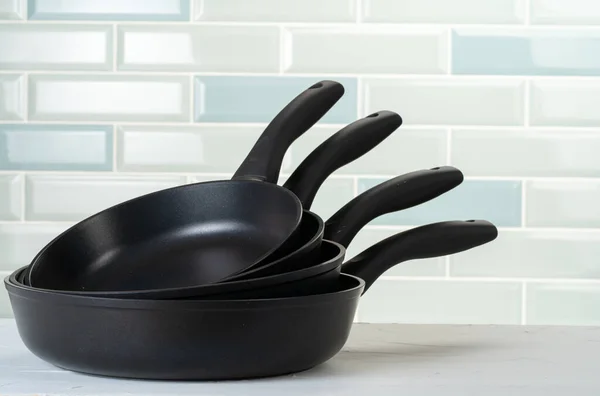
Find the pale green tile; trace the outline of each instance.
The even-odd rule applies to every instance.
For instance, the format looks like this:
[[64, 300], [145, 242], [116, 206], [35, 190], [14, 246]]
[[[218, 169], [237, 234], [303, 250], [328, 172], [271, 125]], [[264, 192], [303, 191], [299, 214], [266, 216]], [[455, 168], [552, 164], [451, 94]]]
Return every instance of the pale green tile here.
[[[268, 123], [294, 98], [316, 82], [332, 77], [301, 77], [279, 76], [260, 77], [250, 76], [204, 76], [195, 78], [195, 122], [241, 122]], [[341, 124], [347, 124], [357, 119], [357, 78], [334, 78], [345, 87], [345, 94], [326, 115], [321, 118], [320, 123]]]
[[526, 182], [526, 225], [533, 227], [600, 228], [600, 212], [597, 207], [600, 200], [600, 181], [553, 181], [537, 180]]
[[149, 21], [186, 21], [190, 19], [190, 0], [79, 0], [75, 1], [53, 0], [29, 0], [28, 11], [30, 19], [43, 20], [112, 20], [119, 21], [126, 20]]
[[9, 74], [0, 75], [0, 120], [5, 121], [19, 121], [24, 119], [26, 110], [25, 107], [25, 82], [26, 78], [23, 75]]
[[567, 25], [567, 24], [580, 25], [588, 24], [593, 25], [600, 23], [600, 3], [596, 0], [571, 0], [567, 1], [561, 0], [531, 0], [530, 17], [532, 25], [533, 24]]
[[126, 176], [116, 175], [112, 176], [96, 175], [79, 176], [69, 175], [62, 176], [46, 175], [31, 175], [27, 177], [26, 202], [26, 219], [36, 221], [79, 221], [93, 214], [130, 199], [156, 191], [185, 184], [185, 178], [174, 176]]
[[24, 19], [24, 8], [25, 0], [0, 0], [0, 20], [4, 19], [9, 20], [19, 20]]
[[134, 25], [119, 26], [118, 34], [118, 69], [123, 70], [187, 71], [220, 72], [278, 73], [280, 66], [280, 29], [275, 26], [201, 26], [194, 25], [164, 26], [158, 25]]
[[190, 79], [185, 76], [78, 75], [42, 75], [29, 76], [29, 116], [31, 120], [106, 121], [140, 121], [144, 122], [161, 121], [190, 121]]
[[366, 74], [370, 73], [445, 74], [447, 70], [448, 45], [447, 30], [440, 28], [375, 28], [366, 24], [342, 28], [338, 27], [296, 27], [286, 28], [284, 32], [284, 47], [286, 51], [284, 55], [284, 71], [294, 73], [357, 73]]
[[597, 154], [600, 150], [600, 134], [592, 130], [562, 129], [489, 129], [481, 130], [475, 129], [452, 129], [451, 164], [457, 167], [470, 176], [536, 177], [593, 177], [600, 176], [600, 158]]
[[[372, 221], [370, 225], [422, 225], [427, 223], [451, 220], [458, 220], [481, 219], [490, 221], [500, 227], [517, 227], [521, 225], [521, 181], [497, 181], [466, 180], [460, 185], [438, 197], [422, 204], [402, 211], [384, 215]], [[361, 179], [359, 181], [359, 193], [388, 179]]]
[[363, 0], [363, 19], [368, 22], [418, 23], [501, 24], [523, 23], [525, 19], [526, 0], [393, 0]]
[[23, 201], [23, 175], [15, 174], [8, 174], [4, 175], [0, 175], [0, 220], [19, 220], [21, 216]]
[[36, 254], [49, 242], [68, 228], [71, 225], [67, 223], [15, 223], [0, 224], [0, 256], [0, 271], [12, 271], [29, 264]]
[[40, 70], [112, 70], [112, 25], [76, 25], [40, 24], [27, 24], [12, 24], [0, 25], [0, 68], [7, 69]]
[[383, 109], [388, 109], [400, 113], [406, 125], [424, 124], [429, 125], [492, 125], [510, 126], [524, 125], [524, 82], [519, 79], [510, 80], [502, 79], [495, 80], [472, 77], [451, 79], [443, 78], [421, 78], [368, 78], [364, 80], [364, 101], [367, 114]]
[[516, 230], [500, 230], [497, 239], [483, 246], [450, 257], [450, 275], [461, 277], [500, 277], [523, 278], [567, 278], [596, 279], [600, 278], [600, 232], [595, 230], [574, 232], [568, 229], [560, 230], [530, 230], [526, 229]]
[[527, 287], [527, 308], [526, 325], [563, 325], [596, 326], [600, 325], [600, 284], [571, 284], [549, 283], [529, 283]]
[[548, 126], [576, 126], [587, 127], [600, 126], [600, 114], [596, 105], [600, 100], [600, 81], [593, 78], [578, 79], [574, 80], [565, 78], [563, 79], [542, 79], [531, 82], [530, 107], [530, 113], [531, 125]]
[[259, 22], [263, 21], [270, 22], [354, 22], [356, 18], [356, 0], [329, 0], [325, 2], [320, 0], [288, 0], [284, 1], [276, 0], [193, 0], [195, 4], [195, 19], [203, 21], [238, 21]]
[[112, 127], [105, 125], [54, 125], [32, 124], [2, 124], [0, 128], [0, 170], [42, 170], [65, 171], [105, 171], [112, 170], [113, 147], [112, 132]]
[[520, 283], [504, 282], [466, 282], [446, 280], [433, 281], [399, 280], [384, 280], [380, 279], [369, 289], [361, 299], [359, 307], [359, 318], [360, 322], [383, 323], [457, 324], [504, 324], [511, 325], [520, 324], [521, 316], [521, 287]]

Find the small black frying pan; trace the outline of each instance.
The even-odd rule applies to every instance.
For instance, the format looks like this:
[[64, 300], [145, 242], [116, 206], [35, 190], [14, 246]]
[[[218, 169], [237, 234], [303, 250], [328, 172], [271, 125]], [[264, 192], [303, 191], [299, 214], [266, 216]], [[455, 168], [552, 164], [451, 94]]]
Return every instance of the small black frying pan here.
[[343, 254], [334, 261], [320, 262], [321, 249], [327, 254], [338, 247], [330, 245], [335, 242], [346, 248], [363, 226], [373, 219], [381, 215], [421, 204], [454, 188], [462, 182], [463, 176], [459, 169], [448, 166], [412, 172], [389, 180], [364, 192], [336, 212], [326, 223], [324, 234], [328, 235], [329, 241], [323, 240], [318, 250], [319, 258], [296, 258], [277, 262], [239, 275], [242, 279], [182, 288], [147, 290], [138, 290], [134, 292], [114, 291], [57, 291], [62, 293], [115, 298], [137, 298], [162, 299], [183, 299], [215, 296], [233, 298], [252, 296], [256, 288], [261, 295], [268, 293], [276, 295], [311, 284], [313, 278], [338, 267], [344, 259]]
[[346, 342], [353, 322], [360, 297], [382, 273], [397, 263], [412, 259], [441, 256], [464, 251], [493, 240], [497, 234], [495, 227], [476, 222], [448, 222], [429, 225], [390, 237], [363, 252], [342, 267], [344, 274], [318, 292], [294, 297], [242, 300], [123, 300], [64, 294], [34, 289], [17, 281], [20, 269], [5, 279], [19, 334], [27, 348], [38, 357], [60, 368], [97, 375], [130, 378], [172, 380], [219, 380], [242, 379], [289, 374], [305, 370], [325, 362], [337, 354]]
[[269, 124], [231, 180], [215, 181], [191, 184], [163, 190], [132, 199], [102, 211], [78, 223], [61, 234], [42, 249], [29, 265], [29, 284], [40, 288], [77, 291], [110, 290], [112, 285], [130, 273], [143, 274], [131, 287], [138, 289], [173, 288], [213, 283], [262, 261], [280, 248], [300, 224], [303, 209], [300, 200], [286, 188], [276, 185], [284, 155], [290, 145], [320, 119], [343, 96], [343, 85], [333, 81], [321, 81], [294, 98]]

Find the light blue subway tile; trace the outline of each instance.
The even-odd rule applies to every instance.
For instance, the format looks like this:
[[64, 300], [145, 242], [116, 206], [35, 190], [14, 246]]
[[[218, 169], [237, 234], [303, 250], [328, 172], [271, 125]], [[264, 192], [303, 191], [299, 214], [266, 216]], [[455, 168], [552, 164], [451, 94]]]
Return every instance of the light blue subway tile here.
[[190, 17], [190, 0], [79, 0], [75, 1], [53, 0], [29, 0], [28, 7], [29, 18], [40, 20], [113, 20], [120, 21], [124, 20], [173, 21], [187, 21]]
[[112, 169], [112, 127], [100, 125], [63, 125], [0, 124], [0, 170], [43, 170], [66, 171], [107, 171]]
[[520, 284], [511, 282], [470, 282], [446, 280], [385, 280], [381, 279], [376, 282], [365, 294], [361, 299], [358, 311], [359, 321], [374, 323], [463, 324], [508, 324], [513, 325], [520, 324], [521, 317], [522, 293]]
[[[330, 78], [322, 77], [281, 77], [277, 76], [267, 77], [228, 76], [204, 76], [195, 78], [195, 120], [201, 122], [270, 122], [282, 108], [288, 104], [292, 99], [318, 81]], [[345, 124], [357, 120], [357, 78], [336, 78], [345, 88], [345, 94], [337, 103], [319, 122], [323, 123]]]
[[516, 129], [487, 129], [483, 130], [475, 129], [453, 129], [451, 136], [451, 164], [457, 167], [470, 176], [539, 177], [600, 177], [600, 158], [597, 154], [600, 150], [600, 135], [596, 130], [576, 129], [544, 129], [538, 128]]
[[450, 276], [467, 277], [490, 277], [574, 279], [600, 279], [600, 232], [596, 230], [574, 231], [569, 229], [559, 230], [528, 229], [508, 230], [500, 229], [497, 239], [483, 246], [455, 255], [450, 256]]
[[527, 307], [526, 324], [533, 325], [596, 326], [600, 326], [600, 284], [572, 284], [550, 283], [529, 283], [527, 287]]
[[[376, 225], [420, 225], [433, 222], [452, 220], [484, 219], [493, 222], [496, 226], [513, 227], [521, 225], [521, 181], [497, 181], [465, 180], [462, 184], [450, 191], [430, 201], [409, 209], [381, 216], [369, 224]], [[359, 193], [388, 179], [361, 179], [359, 181]]]
[[347, 73], [446, 74], [448, 62], [448, 31], [443, 28], [401, 28], [394, 27], [386, 28], [376, 27], [363, 24], [349, 27], [293, 27], [284, 29], [284, 71], [295, 73]]
[[532, 24], [564, 25], [571, 24], [575, 25], [584, 24], [597, 25], [600, 21], [600, 3], [596, 0], [571, 0], [567, 1], [561, 0], [531, 0], [530, 17]]
[[383, 109], [395, 111], [402, 115], [405, 125], [493, 125], [506, 126], [524, 125], [524, 102], [525, 82], [520, 79], [483, 79], [475, 77], [455, 77], [449, 78], [429, 77], [409, 78], [364, 78], [364, 91], [365, 115]]
[[414, 23], [459, 23], [466, 24], [470, 23], [481, 24], [502, 24], [523, 23], [525, 18], [526, 0], [394, 0], [363, 0], [363, 20], [369, 22]]
[[586, 78], [574, 80], [568, 79], [539, 79], [531, 82], [530, 105], [530, 119], [531, 125], [548, 126], [580, 126], [585, 127], [600, 126], [600, 112], [597, 105], [600, 101], [600, 81], [595, 78]]
[[0, 256], [0, 271], [12, 271], [29, 264], [36, 254], [49, 242], [69, 227], [71, 223], [23, 223], [16, 222], [0, 224]]
[[27, 0], [0, 0], [0, 20], [4, 19], [7, 20], [19, 20], [24, 19], [24, 2]]
[[284, 1], [278, 0], [194, 0], [195, 19], [201, 21], [236, 21], [259, 22], [354, 22], [356, 18], [356, 0], [288, 0]]
[[187, 76], [109, 75], [31, 75], [29, 81], [29, 116], [31, 120], [68, 121], [141, 121], [145, 122], [160, 121], [190, 121], [190, 80]]
[[218, 72], [278, 72], [280, 67], [280, 29], [276, 26], [199, 26], [195, 25], [163, 26], [157, 24], [140, 26], [134, 25], [120, 26], [118, 36], [119, 53], [118, 58], [119, 69], [124, 70], [189, 71]]
[[484, 28], [479, 29], [464, 28], [454, 30], [452, 41], [452, 73], [457, 74], [500, 75], [572, 75], [577, 76], [600, 75], [600, 33], [595, 31], [565, 30], [488, 29]]
[[23, 197], [23, 175], [17, 174], [8, 174], [4, 175], [0, 175], [0, 220], [19, 220], [21, 216]]
[[0, 120], [7, 121], [16, 121], [23, 120], [25, 116], [26, 108], [25, 102], [26, 92], [25, 84], [26, 80], [25, 76], [14, 74], [7, 74], [3, 75], [0, 75]]
[[[446, 257], [436, 257], [434, 258], [412, 260], [400, 263], [387, 271], [382, 275], [386, 276], [445, 276], [445, 269]], [[367, 227], [359, 231], [359, 232], [350, 244], [347, 251], [346, 260], [350, 259], [370, 247], [386, 238], [404, 231], [409, 228], [395, 228], [397, 229], [388, 228], [382, 229]]]
[[117, 175], [91, 175], [80, 176], [68, 175], [63, 176], [47, 175], [28, 175], [26, 183], [26, 220], [39, 221], [79, 221], [91, 215], [109, 207], [133, 198], [156, 191], [185, 184], [185, 178], [176, 176], [139, 176]]
[[0, 69], [47, 70], [112, 70], [112, 25], [100, 25], [44, 24], [28, 23], [26, 24], [12, 24], [0, 25]]
[[572, 180], [564, 181], [556, 181], [536, 180], [526, 182], [526, 225], [534, 227], [556, 227], [579, 228], [600, 228], [600, 211], [597, 206], [600, 201], [600, 181], [593, 180], [585, 181]]

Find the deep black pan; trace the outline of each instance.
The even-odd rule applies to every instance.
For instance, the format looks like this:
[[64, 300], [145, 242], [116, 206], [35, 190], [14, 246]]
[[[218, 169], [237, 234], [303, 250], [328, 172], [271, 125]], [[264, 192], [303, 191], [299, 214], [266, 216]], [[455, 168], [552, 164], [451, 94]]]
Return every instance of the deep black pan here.
[[321, 81], [294, 98], [270, 123], [233, 176], [232, 180], [215, 181], [191, 184], [163, 190], [136, 198], [111, 207], [80, 222], [55, 238], [32, 260], [29, 271], [29, 283], [36, 287], [60, 290], [138, 290], [182, 287], [216, 282], [256, 264], [281, 248], [300, 223], [303, 209], [298, 198], [286, 188], [276, 185], [283, 157], [291, 143], [313, 125], [340, 99], [344, 92], [343, 85], [333, 81]]
[[[463, 176], [459, 169], [448, 166], [412, 172], [389, 180], [364, 192], [344, 206], [327, 221], [324, 232], [332, 242], [339, 242], [343, 248], [347, 247], [358, 231], [371, 220], [381, 215], [421, 204], [454, 188], [462, 182]], [[320, 257], [316, 259], [300, 258], [280, 261], [276, 266], [272, 265], [252, 270], [240, 275], [243, 279], [182, 288], [147, 290], [139, 290], [134, 292], [114, 291], [59, 291], [63, 293], [115, 298], [181, 299], [215, 296], [231, 298], [252, 296], [253, 290], [258, 289], [261, 295], [270, 292], [274, 295], [289, 291], [293, 287], [303, 287], [311, 282], [311, 278], [339, 267], [344, 258], [345, 248], [343, 253], [323, 263]], [[332, 250], [331, 242], [323, 241], [320, 249], [329, 254]]]
[[467, 250], [493, 239], [495, 229], [464, 222], [448, 222], [418, 230], [393, 236], [368, 249], [343, 266], [344, 273], [317, 294], [300, 295], [296, 297], [243, 300], [122, 300], [63, 294], [33, 289], [17, 282], [17, 271], [5, 280], [20, 336], [29, 350], [40, 358], [56, 366], [74, 371], [107, 376], [153, 379], [190, 380], [227, 380], [281, 375], [305, 370], [325, 362], [338, 353], [347, 340], [360, 297], [382, 273], [397, 263], [412, 259], [441, 256]]

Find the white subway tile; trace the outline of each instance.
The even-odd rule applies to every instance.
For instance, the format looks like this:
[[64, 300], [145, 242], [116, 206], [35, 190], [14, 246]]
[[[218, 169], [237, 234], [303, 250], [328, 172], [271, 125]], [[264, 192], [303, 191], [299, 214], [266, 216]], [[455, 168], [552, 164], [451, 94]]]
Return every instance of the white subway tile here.
[[574, 232], [568, 229], [560, 230], [521, 229], [517, 230], [504, 230], [500, 229], [497, 239], [483, 246], [455, 255], [450, 256], [450, 275], [461, 277], [494, 277], [576, 279], [598, 279], [600, 275], [600, 232], [596, 230]]
[[0, 25], [0, 68], [9, 69], [40, 70], [110, 70], [112, 66], [112, 27], [108, 25], [52, 25], [29, 23], [27, 24], [12, 24]]
[[195, 0], [195, 16], [196, 20], [217, 21], [247, 21], [286, 22], [354, 22], [356, 18], [356, 0], [288, 0], [284, 1], [278, 0]]
[[516, 79], [501, 79], [497, 80], [470, 78], [397, 78], [365, 78], [364, 85], [366, 114], [383, 109], [400, 112], [406, 125], [417, 124], [443, 125], [447, 124], [470, 125], [494, 125], [503, 126], [524, 124], [524, 82]]
[[15, 74], [6, 74], [4, 75], [0, 75], [0, 120], [12, 121], [23, 120], [25, 116], [25, 98], [26, 94], [25, 89], [25, 82], [26, 80], [24, 76]]
[[596, 0], [531, 0], [531, 9], [530, 13], [531, 23], [536, 24], [588, 24], [595, 25], [600, 23], [600, 3]]
[[190, 85], [189, 78], [182, 76], [128, 76], [106, 75], [74, 75], [70, 76], [50, 75], [36, 75], [29, 78], [29, 104], [30, 118], [34, 120], [109, 121], [190, 121]]
[[[10, 318], [14, 317], [7, 290], [4, 286], [0, 292], [0, 318]], [[8, 271], [0, 271], [0, 278], [2, 281], [12, 273]]]
[[24, 19], [25, 15], [24, 14], [24, 6], [25, 0], [0, 0], [0, 20], [4, 19], [9, 20], [19, 20]]
[[12, 271], [21, 267], [29, 264], [36, 254], [49, 242], [68, 228], [71, 224], [61, 223], [48, 223], [42, 224], [20, 223], [10, 223], [0, 224], [0, 253], [0, 271]]
[[519, 324], [521, 316], [521, 287], [520, 283], [502, 282], [472, 282], [445, 280], [438, 281], [396, 280], [378, 280], [365, 294], [361, 299], [359, 307], [359, 318], [360, 322], [383, 323], [409, 323], [432, 324], [452, 323], [459, 324]]
[[363, 20], [369, 22], [423, 23], [451, 23], [500, 24], [523, 23], [525, 18], [525, 8], [526, 0], [394, 0], [363, 0]]
[[600, 126], [600, 112], [597, 105], [600, 101], [600, 80], [592, 78], [575, 80], [561, 79], [544, 79], [531, 82], [531, 125], [556, 126]]
[[595, 131], [586, 130], [522, 129], [515, 130], [499, 129], [486, 130], [470, 129], [452, 129], [451, 164], [459, 168], [470, 176], [545, 177], [593, 177], [600, 176], [600, 158], [597, 154], [600, 150], [600, 135]]
[[600, 201], [600, 181], [551, 181], [535, 180], [526, 183], [526, 225], [536, 227], [563, 227], [600, 228], [600, 211], [597, 206]]
[[276, 26], [166, 26], [156, 25], [154, 26], [120, 26], [118, 35], [119, 49], [119, 70], [193, 71], [216, 72], [278, 72], [280, 53], [280, 30]]
[[23, 198], [22, 196], [23, 176], [18, 174], [8, 174], [4, 175], [0, 175], [0, 220], [19, 220], [21, 216], [21, 211]]
[[[395, 266], [387, 271], [384, 275], [387, 276], [445, 276], [445, 265], [446, 261], [445, 257], [432, 258], [406, 261]], [[362, 228], [356, 236], [349, 246], [347, 252], [345, 259], [348, 260], [370, 247], [388, 237], [407, 230], [409, 228], [387, 229]]]
[[600, 284], [580, 284], [534, 283], [527, 285], [527, 310], [526, 325], [535, 325], [600, 326]]
[[411, 29], [381, 28], [366, 26], [357, 27], [317, 28], [287, 28], [284, 33], [284, 67], [287, 72], [370, 73], [386, 73], [445, 74], [447, 70], [448, 48], [447, 30], [439, 28], [415, 28]]
[[122, 202], [145, 194], [179, 185], [185, 184], [185, 178], [173, 176], [110, 176], [94, 175], [76, 176], [32, 175], [27, 177], [26, 200], [26, 220], [61, 221], [78, 221], [102, 210]]

